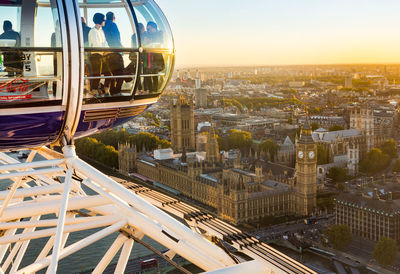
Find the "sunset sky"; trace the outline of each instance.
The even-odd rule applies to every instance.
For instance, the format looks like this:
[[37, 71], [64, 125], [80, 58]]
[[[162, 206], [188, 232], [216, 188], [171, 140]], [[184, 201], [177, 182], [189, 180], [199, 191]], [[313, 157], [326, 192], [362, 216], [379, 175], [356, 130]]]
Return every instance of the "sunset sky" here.
[[173, 31], [177, 53], [177, 66], [197, 65], [201, 66], [214, 65], [245, 65], [355, 63], [400, 63], [400, 1], [396, 0], [257, 0], [251, 1], [231, 0], [156, 0], [166, 15]]

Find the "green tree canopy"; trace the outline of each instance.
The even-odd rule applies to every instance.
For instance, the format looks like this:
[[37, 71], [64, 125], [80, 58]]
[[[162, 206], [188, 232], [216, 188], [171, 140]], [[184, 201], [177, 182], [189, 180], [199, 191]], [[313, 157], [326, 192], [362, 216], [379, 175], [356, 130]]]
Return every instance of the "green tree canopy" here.
[[348, 245], [351, 241], [352, 237], [349, 227], [346, 225], [333, 225], [333, 226], [326, 228], [324, 231], [325, 236], [328, 238], [329, 242], [333, 245], [335, 249], [341, 250]]
[[349, 179], [350, 178], [347, 174], [347, 170], [344, 168], [337, 167], [333, 167], [331, 168], [330, 168], [327, 174], [327, 177], [332, 179], [335, 182], [343, 182]]
[[360, 164], [360, 171], [370, 174], [373, 174], [383, 170], [384, 169], [390, 164], [390, 156], [384, 153], [379, 149], [378, 148], [374, 148], [369, 152], [368, 152], [366, 157]]
[[311, 126], [312, 131], [314, 131], [320, 127], [319, 123], [317, 122], [312, 122], [310, 126]]
[[91, 136], [104, 144], [112, 146], [117, 150], [119, 143], [130, 143], [136, 146], [139, 151], [144, 148], [149, 151], [156, 149], [160, 146], [163, 148], [167, 148], [171, 146], [170, 142], [166, 140], [162, 140], [157, 136], [151, 133], [140, 132], [134, 135], [130, 134], [124, 130], [114, 131], [116, 130], [110, 130]]
[[118, 153], [114, 147], [106, 145], [93, 138], [83, 138], [81, 139], [77, 139], [75, 143], [77, 152], [87, 156], [88, 157], [100, 162], [111, 167], [118, 168]]
[[328, 151], [323, 145], [319, 144], [317, 146], [317, 164], [320, 165], [326, 164], [329, 163], [329, 155]]
[[228, 137], [228, 141], [229, 149], [233, 149], [250, 148], [252, 144], [252, 136], [250, 132], [233, 129], [229, 131]]
[[269, 156], [272, 162], [274, 162], [276, 156], [279, 149], [279, 145], [274, 141], [270, 139], [268, 139], [264, 141], [259, 145], [259, 150], [269, 154]]
[[382, 151], [384, 153], [388, 155], [392, 158], [397, 158], [398, 156], [397, 146], [397, 142], [392, 138], [388, 140], [387, 140], [382, 144], [380, 148]]
[[400, 172], [400, 161], [399, 159], [397, 160], [396, 161], [393, 166], [392, 169], [393, 172]]
[[396, 262], [398, 255], [398, 251], [396, 242], [393, 238], [382, 237], [378, 243], [376, 245], [375, 249], [373, 253], [374, 258], [376, 259], [378, 263], [386, 266], [388, 265], [392, 265]]

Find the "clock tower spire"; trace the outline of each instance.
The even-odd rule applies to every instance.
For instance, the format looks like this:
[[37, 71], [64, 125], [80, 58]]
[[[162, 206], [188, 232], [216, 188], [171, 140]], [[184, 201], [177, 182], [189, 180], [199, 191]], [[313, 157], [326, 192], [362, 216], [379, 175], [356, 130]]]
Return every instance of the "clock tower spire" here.
[[310, 215], [316, 207], [317, 181], [316, 175], [317, 171], [317, 157], [316, 153], [317, 147], [312, 137], [312, 131], [310, 126], [308, 116], [302, 129], [300, 137], [296, 145], [296, 202], [298, 215], [299, 214], [303, 216]]

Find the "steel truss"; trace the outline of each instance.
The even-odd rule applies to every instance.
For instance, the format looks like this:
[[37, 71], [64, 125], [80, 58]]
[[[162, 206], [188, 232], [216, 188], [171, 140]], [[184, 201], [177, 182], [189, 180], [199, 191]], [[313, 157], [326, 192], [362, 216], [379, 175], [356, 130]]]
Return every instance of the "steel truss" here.
[[[95, 267], [93, 273], [102, 273], [121, 249], [114, 273], [124, 273], [134, 242], [145, 244], [142, 240], [143, 236], [148, 236], [168, 249], [162, 256], [173, 264], [172, 260], [177, 253], [203, 270], [214, 272], [241, 273], [245, 271], [249, 273], [313, 273], [309, 269], [251, 237], [243, 234], [239, 230], [192, 207], [178, 202], [163, 194], [144, 189], [140, 190], [141, 186], [130, 183], [119, 183], [89, 165], [77, 157], [74, 146], [63, 146], [63, 155], [45, 147], [32, 150], [25, 162], [21, 162], [5, 153], [0, 153], [0, 179], [11, 179], [12, 183], [8, 189], [0, 192], [0, 273], [33, 273], [46, 268], [48, 273], [56, 273], [58, 264], [60, 260], [83, 249], [92, 244], [100, 241], [111, 234], [118, 235]], [[30, 246], [30, 240], [43, 239], [47, 241], [33, 263], [24, 267], [20, 267], [22, 260]], [[220, 238], [254, 259], [246, 262], [233, 256], [223, 248], [200, 235]], [[96, 232], [82, 239], [67, 245], [67, 241], [71, 233], [87, 230], [97, 228]], [[185, 219], [192, 228], [187, 227], [163, 211], [167, 211]], [[39, 154], [44, 160], [32, 160]]]

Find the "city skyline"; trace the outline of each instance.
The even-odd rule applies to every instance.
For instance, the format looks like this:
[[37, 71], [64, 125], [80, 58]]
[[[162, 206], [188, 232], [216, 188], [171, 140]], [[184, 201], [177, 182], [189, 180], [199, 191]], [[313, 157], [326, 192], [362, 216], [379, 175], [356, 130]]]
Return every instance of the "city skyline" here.
[[199, 66], [216, 66], [277, 65], [326, 64], [381, 63], [400, 63], [400, 37], [396, 36], [396, 26], [400, 26], [400, 19], [395, 12], [400, 9], [400, 3], [393, 1], [385, 1], [384, 5], [376, 0], [366, 1], [320, 1], [310, 0], [299, 2], [287, 0], [278, 2], [268, 1], [255, 1], [249, 5], [244, 6], [238, 1], [229, 1], [223, 0], [218, 2], [207, 0], [200, 2], [169, 0], [159, 0], [158, 3], [168, 17], [174, 36], [177, 53], [176, 63], [178, 67], [194, 65]]

